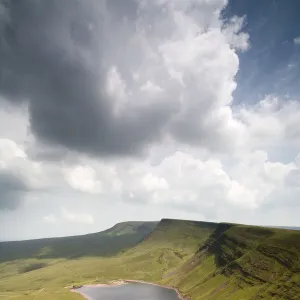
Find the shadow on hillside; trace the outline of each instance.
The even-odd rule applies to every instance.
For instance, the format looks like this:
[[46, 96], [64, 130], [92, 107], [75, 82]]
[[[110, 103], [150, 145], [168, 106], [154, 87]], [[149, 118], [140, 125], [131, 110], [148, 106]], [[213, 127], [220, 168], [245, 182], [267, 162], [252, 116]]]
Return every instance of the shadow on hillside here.
[[155, 227], [156, 223], [152, 223], [148, 222], [136, 227], [133, 232], [119, 234], [114, 228], [101, 232], [87, 235], [56, 238], [50, 238], [24, 241], [2, 242], [0, 244], [0, 262], [10, 261], [19, 259], [38, 258], [42, 259], [65, 258], [72, 259], [79, 258], [83, 256], [111, 256], [127, 248], [132, 247], [142, 241]]

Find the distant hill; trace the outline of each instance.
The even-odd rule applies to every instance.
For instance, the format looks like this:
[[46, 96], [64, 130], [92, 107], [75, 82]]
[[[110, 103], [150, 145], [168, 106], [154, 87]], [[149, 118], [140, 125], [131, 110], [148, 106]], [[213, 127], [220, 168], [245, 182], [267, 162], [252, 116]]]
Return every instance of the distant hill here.
[[300, 230], [300, 227], [296, 227], [282, 226], [269, 226], [272, 228], [278, 228], [292, 230]]
[[103, 256], [116, 254], [117, 252], [133, 246], [139, 242], [154, 229], [158, 222], [124, 222], [115, 225], [111, 228], [101, 232], [86, 235], [65, 237], [40, 239], [32, 240], [5, 242], [0, 242], [0, 262], [18, 259], [37, 258], [77, 258], [83, 256]]
[[[300, 231], [225, 223], [216, 223], [166, 219], [162, 219], [154, 229], [155, 223], [121, 223], [101, 233], [91, 235], [58, 239], [46, 239], [48, 245], [56, 255], [39, 255], [28, 258], [21, 258], [0, 263], [0, 294], [4, 299], [37, 300], [63, 299], [68, 300], [81, 300], [77, 294], [69, 292], [68, 287], [75, 285], [103, 283], [118, 279], [137, 279], [177, 287], [187, 299], [198, 300], [274, 300], [298, 300], [300, 293]], [[45, 239], [35, 241], [26, 241], [27, 248], [19, 241], [18, 254], [23, 248], [27, 254], [34, 253], [32, 249], [42, 249], [32, 245], [45, 245]], [[93, 240], [102, 240], [108, 237], [119, 238], [120, 245], [110, 243], [109, 249]], [[124, 238], [138, 236], [131, 240], [133, 246]], [[80, 254], [77, 258], [73, 256], [75, 252]]]

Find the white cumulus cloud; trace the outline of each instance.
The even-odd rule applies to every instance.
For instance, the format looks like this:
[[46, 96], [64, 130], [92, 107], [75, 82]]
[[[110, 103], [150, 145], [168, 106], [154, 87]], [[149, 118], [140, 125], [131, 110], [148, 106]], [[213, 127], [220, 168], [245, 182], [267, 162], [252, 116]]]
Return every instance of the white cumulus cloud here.
[[294, 39], [294, 44], [299, 45], [300, 45], [300, 36], [295, 38]]
[[43, 219], [46, 223], [56, 223], [57, 221], [56, 217], [52, 214], [51, 214], [44, 216]]
[[[19, 202], [23, 199], [37, 199], [33, 202], [26, 201], [21, 214], [30, 216], [36, 212], [41, 223], [61, 223], [61, 231], [76, 234], [80, 224], [88, 224], [96, 232], [104, 223], [93, 212], [108, 218], [140, 218], [140, 212], [148, 211], [152, 218], [159, 218], [166, 214], [207, 220], [262, 224], [291, 225], [299, 224], [300, 202], [300, 98], [283, 99], [275, 95], [266, 95], [256, 102], [235, 104], [233, 96], [238, 83], [237, 76], [240, 67], [239, 54], [251, 47], [249, 34], [244, 31], [245, 16], [238, 16], [226, 21], [220, 17], [227, 0], [146, 0], [141, 2], [136, 16], [129, 15], [120, 23], [110, 22], [115, 15], [105, 10], [107, 25], [101, 32], [101, 38], [110, 37], [104, 50], [71, 47], [82, 59], [82, 65], [87, 60], [93, 72], [88, 72], [95, 83], [95, 89], [87, 89], [88, 94], [79, 94], [85, 89], [69, 84], [72, 98], [54, 101], [49, 97], [46, 107], [29, 105], [31, 111], [12, 113], [9, 108], [0, 112], [0, 188], [11, 187], [4, 193], [7, 197], [0, 207], [10, 207], [9, 213], [0, 211], [0, 227], [10, 228], [14, 224], [23, 224], [14, 215], [20, 216]], [[31, 217], [25, 222], [33, 229], [38, 227]], [[90, 27], [89, 31], [84, 31], [84, 39], [97, 29]], [[89, 92], [97, 94], [90, 103], [84, 96], [90, 96]], [[57, 131], [65, 134], [64, 138], [54, 138]], [[58, 119], [63, 115], [63, 125], [58, 125]], [[96, 112], [101, 101], [101, 116]], [[13, 189], [18, 190], [17, 197], [13, 197]], [[5, 205], [12, 198], [15, 204]], [[63, 44], [68, 51], [70, 45]], [[97, 9], [91, 12], [93, 17]], [[50, 107], [54, 103], [57, 107]]]
[[90, 224], [94, 223], [94, 219], [93, 216], [87, 213], [76, 213], [63, 208], [62, 211], [62, 216], [67, 222], [85, 224]]

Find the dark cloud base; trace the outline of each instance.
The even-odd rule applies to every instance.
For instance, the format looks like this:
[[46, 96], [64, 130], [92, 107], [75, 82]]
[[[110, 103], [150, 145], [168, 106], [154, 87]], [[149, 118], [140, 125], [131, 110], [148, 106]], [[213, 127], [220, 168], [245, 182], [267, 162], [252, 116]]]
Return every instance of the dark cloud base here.
[[105, 1], [91, 0], [87, 6], [86, 1], [60, 0], [34, 1], [35, 0], [7, 1], [1, 0], [0, 5], [1, 17], [0, 24], [0, 94], [9, 101], [17, 104], [23, 101], [29, 102], [30, 124], [31, 130], [38, 139], [43, 142], [56, 144], [67, 148], [98, 155], [110, 155], [135, 154], [141, 152], [148, 143], [159, 138], [169, 108], [163, 106], [149, 107], [137, 111], [133, 108], [129, 108], [119, 117], [114, 116], [112, 102], [105, 89], [105, 78], [107, 71], [106, 59], [110, 53], [109, 44], [110, 40], [114, 38], [108, 30], [112, 27], [104, 25], [110, 20], [125, 17], [134, 18], [138, 8], [134, 1], [126, 1], [131, 4], [130, 9], [121, 10], [124, 6], [123, 1], [114, 1], [107, 5]]

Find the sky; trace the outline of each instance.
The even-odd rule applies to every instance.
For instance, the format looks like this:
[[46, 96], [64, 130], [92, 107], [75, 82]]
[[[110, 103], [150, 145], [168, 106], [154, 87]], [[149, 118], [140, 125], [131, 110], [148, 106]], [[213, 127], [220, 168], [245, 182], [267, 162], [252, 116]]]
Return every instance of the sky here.
[[122, 221], [135, 220], [159, 220], [164, 217], [208, 221], [281, 226], [300, 226], [300, 22], [299, 18], [300, 4], [298, 0], [233, 0], [228, 2], [224, 0], [26, 0], [20, 1], [0, 0], [0, 240], [14, 240], [82, 234], [100, 231]]

